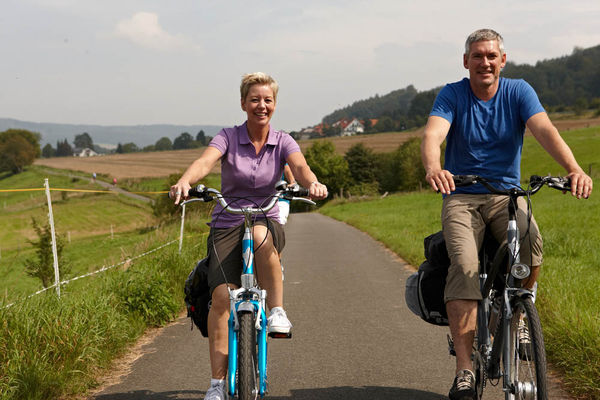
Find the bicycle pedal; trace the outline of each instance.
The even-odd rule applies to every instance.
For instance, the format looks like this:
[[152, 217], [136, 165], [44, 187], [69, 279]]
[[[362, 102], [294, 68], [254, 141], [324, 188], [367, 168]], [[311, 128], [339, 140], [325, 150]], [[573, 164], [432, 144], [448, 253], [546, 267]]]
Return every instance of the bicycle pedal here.
[[292, 337], [292, 332], [285, 333], [275, 332], [269, 332], [268, 335], [270, 338], [277, 339], [291, 339]]

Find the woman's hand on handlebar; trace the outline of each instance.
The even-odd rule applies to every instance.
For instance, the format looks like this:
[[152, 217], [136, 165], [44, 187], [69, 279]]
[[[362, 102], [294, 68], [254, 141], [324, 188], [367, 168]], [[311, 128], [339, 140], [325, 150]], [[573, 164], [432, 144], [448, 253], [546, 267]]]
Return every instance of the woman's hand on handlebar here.
[[316, 181], [310, 184], [308, 190], [309, 188], [309, 195], [311, 199], [321, 200], [324, 199], [328, 196], [328, 191], [326, 186]]
[[586, 174], [582, 171], [577, 172], [573, 172], [568, 175], [571, 183], [571, 194], [579, 199], [583, 198], [587, 199], [591, 194], [593, 187], [593, 182], [591, 178]]
[[175, 200], [174, 205], [178, 205], [182, 199], [183, 200], [187, 199], [189, 190], [192, 188], [187, 182], [178, 181], [175, 185], [171, 186], [169, 193], [170, 198]]
[[440, 170], [427, 171], [426, 178], [427, 181], [434, 190], [443, 194], [449, 194], [456, 189], [452, 175], [448, 170]]

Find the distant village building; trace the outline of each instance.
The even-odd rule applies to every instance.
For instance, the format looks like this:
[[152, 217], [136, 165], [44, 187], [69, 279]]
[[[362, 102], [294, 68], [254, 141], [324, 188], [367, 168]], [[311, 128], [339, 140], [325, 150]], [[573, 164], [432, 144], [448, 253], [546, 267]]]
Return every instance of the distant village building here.
[[88, 148], [83, 148], [85, 149], [75, 149], [74, 152], [74, 156], [81, 157], [85, 157], [98, 156], [98, 153], [96, 152], [92, 149]]

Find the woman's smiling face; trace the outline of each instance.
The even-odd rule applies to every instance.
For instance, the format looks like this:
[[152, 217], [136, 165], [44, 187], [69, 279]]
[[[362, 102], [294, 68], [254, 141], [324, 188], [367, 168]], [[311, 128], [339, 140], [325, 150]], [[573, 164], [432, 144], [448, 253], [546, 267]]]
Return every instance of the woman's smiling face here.
[[276, 103], [273, 91], [269, 85], [257, 84], [251, 86], [245, 99], [241, 99], [241, 107], [247, 114], [248, 123], [255, 125], [259, 125], [263, 126], [268, 125], [276, 107]]

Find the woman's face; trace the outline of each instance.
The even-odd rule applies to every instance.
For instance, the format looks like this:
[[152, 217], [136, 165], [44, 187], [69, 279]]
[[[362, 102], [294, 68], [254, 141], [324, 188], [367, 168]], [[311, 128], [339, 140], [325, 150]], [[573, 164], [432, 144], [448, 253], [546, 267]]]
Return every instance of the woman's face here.
[[247, 95], [246, 98], [241, 100], [241, 107], [247, 114], [248, 123], [261, 126], [268, 126], [268, 125], [275, 110], [276, 104], [273, 91], [269, 85], [256, 84], [251, 86]]

